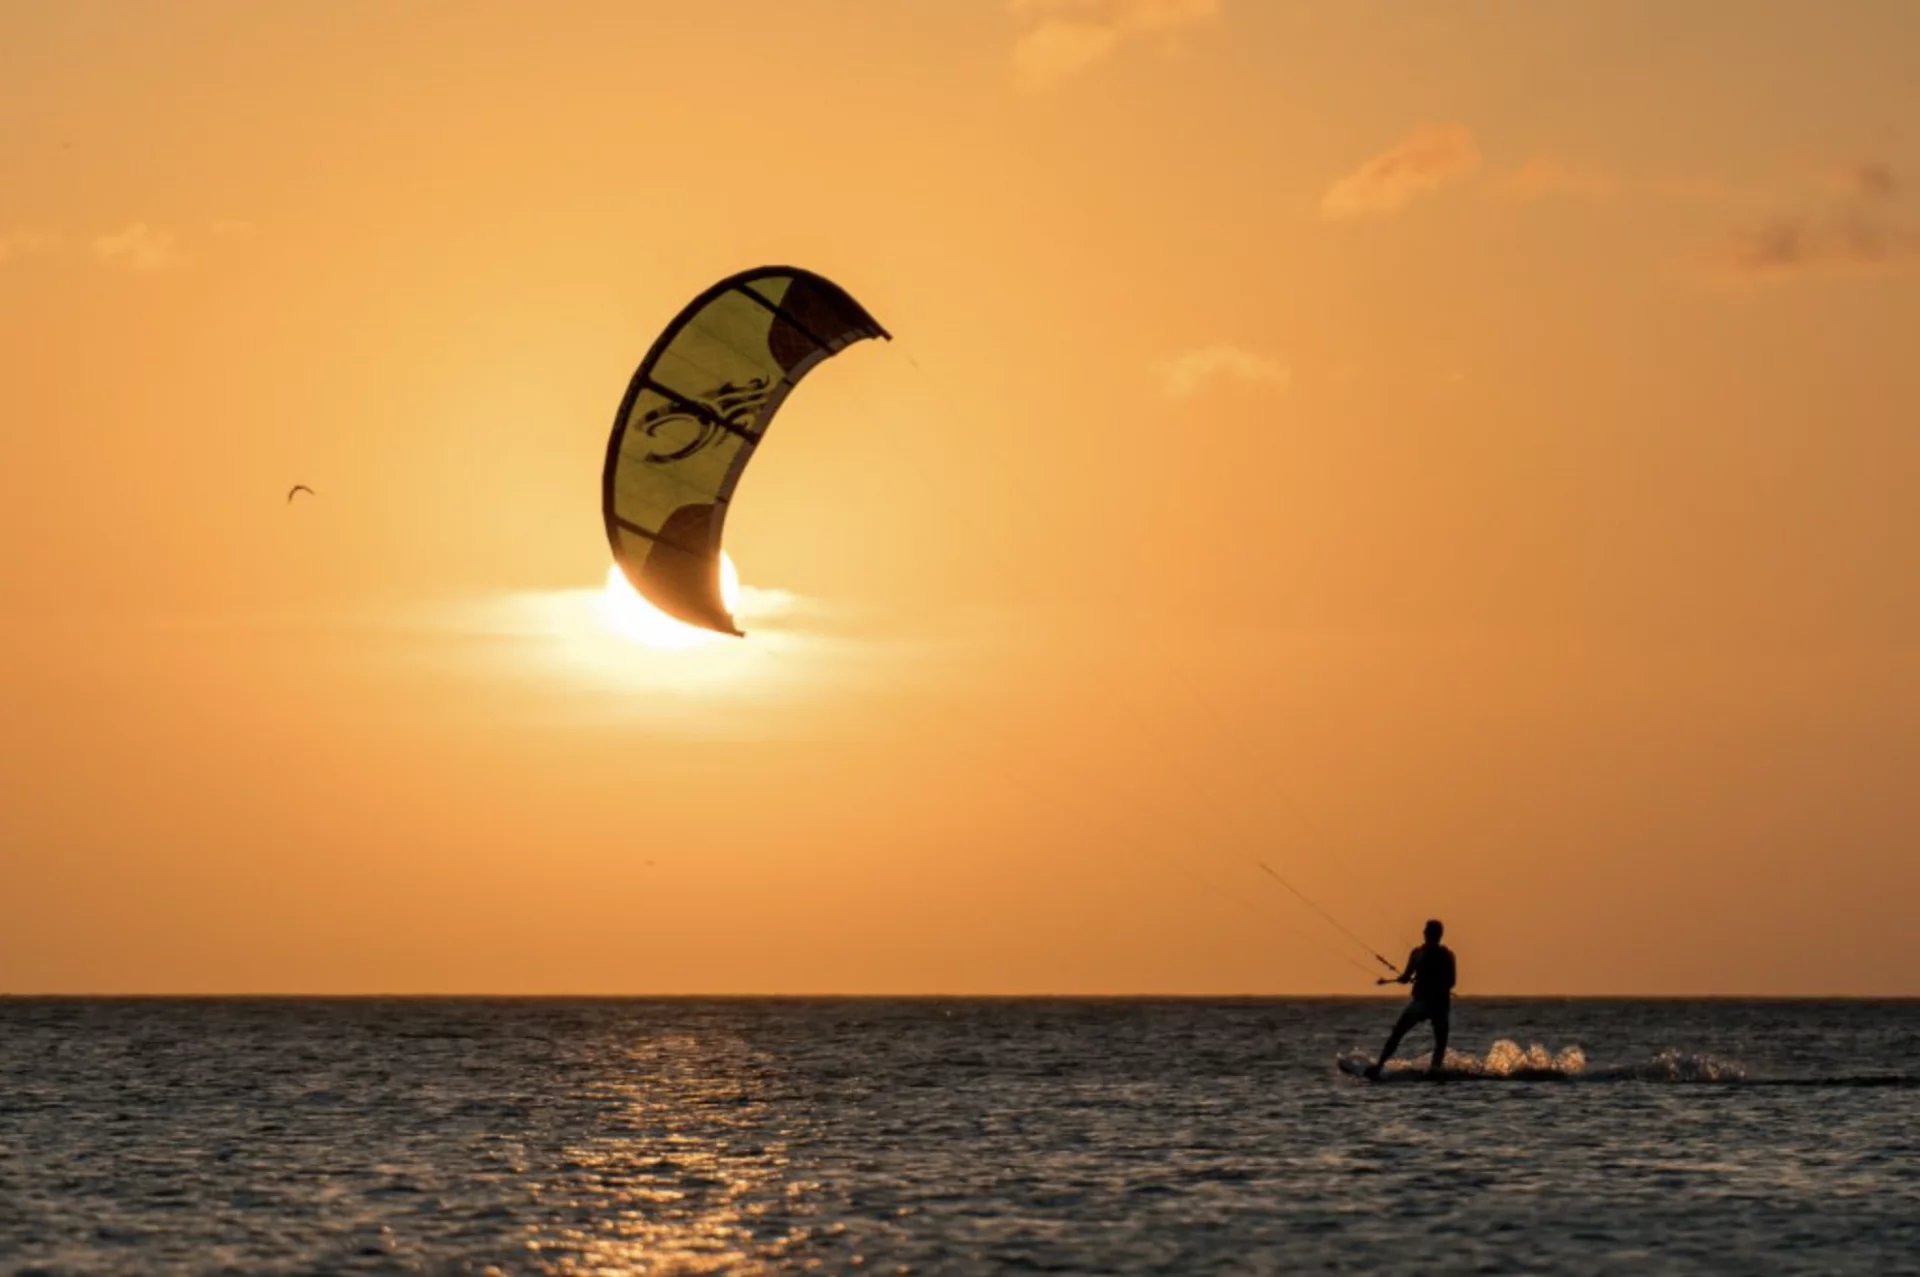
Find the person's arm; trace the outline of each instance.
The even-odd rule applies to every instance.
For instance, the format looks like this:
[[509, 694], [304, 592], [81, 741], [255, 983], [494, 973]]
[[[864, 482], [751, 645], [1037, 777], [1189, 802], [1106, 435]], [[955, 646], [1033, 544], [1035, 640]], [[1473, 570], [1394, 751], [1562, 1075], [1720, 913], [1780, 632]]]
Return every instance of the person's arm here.
[[1417, 965], [1419, 950], [1410, 951], [1409, 957], [1402, 971], [1396, 977], [1381, 977], [1376, 980], [1376, 985], [1384, 985], [1388, 983], [1408, 984], [1411, 980]]

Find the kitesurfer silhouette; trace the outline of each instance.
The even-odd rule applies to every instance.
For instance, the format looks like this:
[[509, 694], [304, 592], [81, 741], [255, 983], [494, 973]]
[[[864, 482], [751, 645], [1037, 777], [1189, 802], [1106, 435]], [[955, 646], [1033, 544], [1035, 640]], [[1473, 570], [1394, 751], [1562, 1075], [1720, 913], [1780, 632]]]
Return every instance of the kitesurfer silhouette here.
[[1412, 999], [1395, 1024], [1377, 1062], [1366, 1070], [1367, 1077], [1377, 1079], [1407, 1032], [1423, 1020], [1431, 1022], [1435, 1039], [1429, 1072], [1437, 1076], [1442, 1069], [1449, 1032], [1450, 998], [1456, 979], [1456, 961], [1450, 949], [1440, 943], [1444, 928], [1439, 920], [1429, 920], [1424, 927], [1425, 942], [1411, 951], [1405, 966], [1397, 976], [1377, 979], [1376, 984], [1399, 983], [1412, 985]]

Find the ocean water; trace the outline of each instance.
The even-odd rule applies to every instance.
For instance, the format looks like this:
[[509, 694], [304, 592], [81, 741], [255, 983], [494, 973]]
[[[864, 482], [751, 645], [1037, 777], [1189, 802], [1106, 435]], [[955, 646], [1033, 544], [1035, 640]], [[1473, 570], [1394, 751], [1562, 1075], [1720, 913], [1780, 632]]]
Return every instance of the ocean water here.
[[[0, 1000], [0, 1272], [986, 1273], [1611, 1272], [1920, 1272], [1920, 1002], [1461, 1000], [1455, 1011], [1456, 1081], [1369, 1085], [1336, 1069], [1341, 1054], [1376, 1049], [1399, 1006], [1374, 1000], [669, 1000]], [[1424, 1028], [1402, 1050], [1425, 1053]]]

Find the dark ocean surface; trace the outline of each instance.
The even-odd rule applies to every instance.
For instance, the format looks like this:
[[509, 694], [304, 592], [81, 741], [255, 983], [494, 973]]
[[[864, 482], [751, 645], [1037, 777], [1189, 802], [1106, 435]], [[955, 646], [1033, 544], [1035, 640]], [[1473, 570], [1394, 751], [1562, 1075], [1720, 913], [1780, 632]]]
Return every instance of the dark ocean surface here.
[[[772, 1000], [0, 1000], [0, 1272], [502, 1272], [506, 1273], [905, 1272], [1920, 1272], [1920, 1002], [1461, 1000], [1454, 1013], [1455, 1066], [1482, 1076], [1438, 1085], [1403, 1069], [1378, 1086], [1339, 1073], [1341, 1054], [1376, 1050], [1400, 1004], [1381, 1001]], [[1402, 1053], [1424, 1055], [1430, 1039], [1417, 1029]]]

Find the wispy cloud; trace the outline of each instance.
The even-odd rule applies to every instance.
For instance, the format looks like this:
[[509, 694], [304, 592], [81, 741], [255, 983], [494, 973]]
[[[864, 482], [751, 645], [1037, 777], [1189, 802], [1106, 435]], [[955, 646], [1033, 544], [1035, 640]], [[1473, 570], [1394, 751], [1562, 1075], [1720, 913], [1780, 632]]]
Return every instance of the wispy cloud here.
[[28, 227], [0, 227], [0, 265], [12, 260], [45, 254], [56, 250], [63, 244], [63, 237], [56, 233]]
[[118, 232], [100, 235], [92, 241], [93, 256], [103, 266], [142, 272], [158, 271], [182, 264], [185, 260], [172, 233], [135, 221]]
[[[1511, 167], [1493, 166], [1478, 180], [1478, 188], [1487, 198], [1522, 204], [1554, 200], [1591, 202], [1632, 198], [1698, 202], [1727, 201], [1740, 194], [1720, 179], [1702, 176], [1664, 177], [1622, 173], [1544, 153]], [[1450, 146], [1437, 130], [1426, 130], [1364, 166], [1328, 192], [1327, 200], [1353, 205], [1344, 209], [1344, 215], [1391, 211], [1421, 192], [1447, 182], [1474, 177], [1481, 158], [1465, 126], [1457, 126]], [[1874, 171], [1864, 180], [1890, 180], [1883, 167], [1869, 166]], [[1323, 202], [1323, 210], [1330, 216], [1342, 216]]]
[[1474, 173], [1481, 163], [1481, 154], [1471, 131], [1461, 123], [1426, 125], [1386, 150], [1329, 186], [1321, 201], [1321, 215], [1330, 221], [1392, 214], [1417, 197]]
[[[761, 736], [805, 727], [769, 716], [780, 704], [798, 704], [881, 684], [892, 676], [887, 648], [844, 634], [817, 604], [784, 591], [744, 588], [735, 613], [749, 637], [733, 638], [681, 625], [652, 610], [621, 583], [610, 587], [516, 592], [424, 603], [372, 619], [455, 645], [434, 651], [435, 665], [468, 676], [482, 674], [492, 686], [518, 686], [541, 693], [523, 709], [531, 719], [642, 725], [650, 721], [695, 735]], [[748, 716], [709, 713], [720, 702], [752, 702], [762, 711]]]
[[1816, 206], [1778, 215], [1738, 231], [1705, 257], [1710, 273], [1739, 282], [1773, 282], [1808, 274], [1846, 272], [1876, 273], [1920, 263], [1920, 222], [1900, 203], [1900, 186], [1890, 165], [1870, 161], [1830, 176], [1828, 196]]
[[1196, 395], [1216, 381], [1231, 381], [1247, 385], [1283, 388], [1291, 382], [1291, 371], [1273, 358], [1229, 344], [1215, 345], [1182, 352], [1160, 362], [1157, 367], [1163, 390], [1169, 397], [1182, 398]]
[[1638, 188], [1650, 195], [1670, 200], [1698, 202], [1723, 202], [1740, 197], [1740, 191], [1722, 179], [1708, 176], [1670, 176], [1644, 179], [1637, 183]]
[[1899, 193], [1899, 184], [1890, 165], [1877, 161], [1864, 161], [1831, 175], [1831, 184], [1841, 197], [1866, 201], [1892, 200]]
[[1493, 192], [1499, 197], [1520, 202], [1530, 202], [1553, 198], [1600, 199], [1611, 197], [1621, 189], [1622, 182], [1611, 174], [1548, 157], [1537, 157], [1493, 179]]
[[1104, 59], [1123, 43], [1139, 37], [1168, 33], [1219, 16], [1221, 0], [1010, 0], [1009, 9], [1026, 28], [1017, 40], [1012, 53], [1014, 80], [1022, 89], [1039, 90], [1053, 86]]

